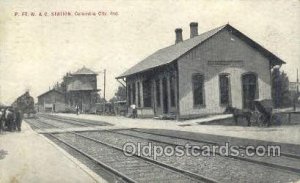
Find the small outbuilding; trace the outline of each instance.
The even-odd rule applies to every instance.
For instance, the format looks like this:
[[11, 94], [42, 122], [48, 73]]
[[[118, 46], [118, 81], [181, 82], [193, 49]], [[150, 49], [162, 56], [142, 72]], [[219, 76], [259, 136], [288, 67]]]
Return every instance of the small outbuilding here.
[[65, 95], [61, 92], [54, 89], [52, 89], [38, 96], [38, 111], [41, 112], [61, 112], [65, 110]]
[[274, 66], [286, 63], [269, 51], [230, 25], [227, 24], [204, 33], [198, 35], [198, 23], [192, 22], [190, 25], [190, 38], [184, 41], [182, 37], [182, 29], [175, 29], [175, 44], [159, 50], [149, 56], [116, 78], [126, 80], [127, 96], [127, 105], [135, 104], [138, 108], [138, 117], [172, 116], [179, 118], [192, 118], [204, 115], [223, 113], [227, 105], [239, 108], [253, 108], [253, 100], [258, 98], [267, 99], [271, 99], [271, 70]]

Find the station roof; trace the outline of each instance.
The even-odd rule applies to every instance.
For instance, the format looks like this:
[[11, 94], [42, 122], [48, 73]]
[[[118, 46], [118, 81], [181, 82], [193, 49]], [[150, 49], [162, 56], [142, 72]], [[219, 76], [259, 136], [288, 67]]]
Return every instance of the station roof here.
[[138, 73], [142, 72], [161, 66], [169, 64], [182, 56], [192, 49], [201, 44], [218, 33], [223, 30], [229, 30], [239, 38], [247, 43], [266, 57], [271, 61], [272, 65], [280, 65], [285, 63], [285, 62], [269, 51], [264, 48], [260, 45], [230, 25], [228, 24], [222, 26], [203, 33], [199, 35], [181, 42], [159, 50], [155, 52], [123, 73], [117, 77], [117, 79], [122, 78]]
[[97, 73], [89, 69], [84, 66], [82, 68], [71, 74], [74, 75], [97, 75]]
[[52, 89], [38, 96], [38, 98], [42, 97], [49, 94], [54, 92], [55, 93], [59, 93], [57, 94], [63, 95], [63, 93], [55, 89]]

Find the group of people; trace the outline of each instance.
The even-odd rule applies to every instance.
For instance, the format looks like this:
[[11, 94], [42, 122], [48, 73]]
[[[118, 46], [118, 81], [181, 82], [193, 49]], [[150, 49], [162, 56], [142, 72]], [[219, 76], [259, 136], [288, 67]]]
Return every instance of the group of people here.
[[21, 128], [23, 116], [22, 111], [17, 108], [7, 107], [9, 108], [2, 108], [0, 111], [0, 132], [7, 131], [21, 131]]

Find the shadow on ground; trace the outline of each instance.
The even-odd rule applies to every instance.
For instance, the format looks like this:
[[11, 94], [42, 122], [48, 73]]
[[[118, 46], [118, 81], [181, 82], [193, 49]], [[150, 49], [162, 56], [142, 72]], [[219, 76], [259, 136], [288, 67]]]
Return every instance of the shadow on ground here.
[[0, 160], [5, 158], [5, 157], [8, 153], [8, 152], [2, 149], [0, 151]]

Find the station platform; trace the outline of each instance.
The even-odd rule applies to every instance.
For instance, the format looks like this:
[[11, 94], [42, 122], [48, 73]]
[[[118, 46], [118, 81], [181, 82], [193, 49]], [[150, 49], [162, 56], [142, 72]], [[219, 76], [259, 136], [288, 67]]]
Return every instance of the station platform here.
[[22, 132], [3, 132], [0, 136], [0, 183], [39, 183], [41, 182], [46, 183], [51, 182], [76, 183], [83, 182], [87, 183], [102, 182], [106, 182], [106, 181], [90, 170], [87, 167], [58, 147], [52, 142], [31, 129], [29, 125], [25, 122], [22, 122]]
[[[136, 119], [128, 118], [120, 116], [103, 116], [87, 114], [82, 114], [78, 115], [74, 114], [54, 113], [53, 115], [85, 119], [99, 121], [104, 121], [112, 124], [118, 127], [123, 128], [131, 128], [158, 129], [175, 130], [189, 132], [209, 134], [214, 135], [218, 135], [241, 138], [256, 140], [260, 140], [272, 142], [294, 144], [300, 144], [300, 125], [279, 126], [263, 127], [253, 126], [249, 127], [245, 126], [236, 126], [214, 125], [208, 125], [199, 124], [215, 120], [226, 119], [231, 116], [227, 114], [220, 115], [210, 116], [202, 118], [183, 121], [169, 120], [145, 119]], [[293, 121], [300, 121], [299, 116], [293, 116]]]

